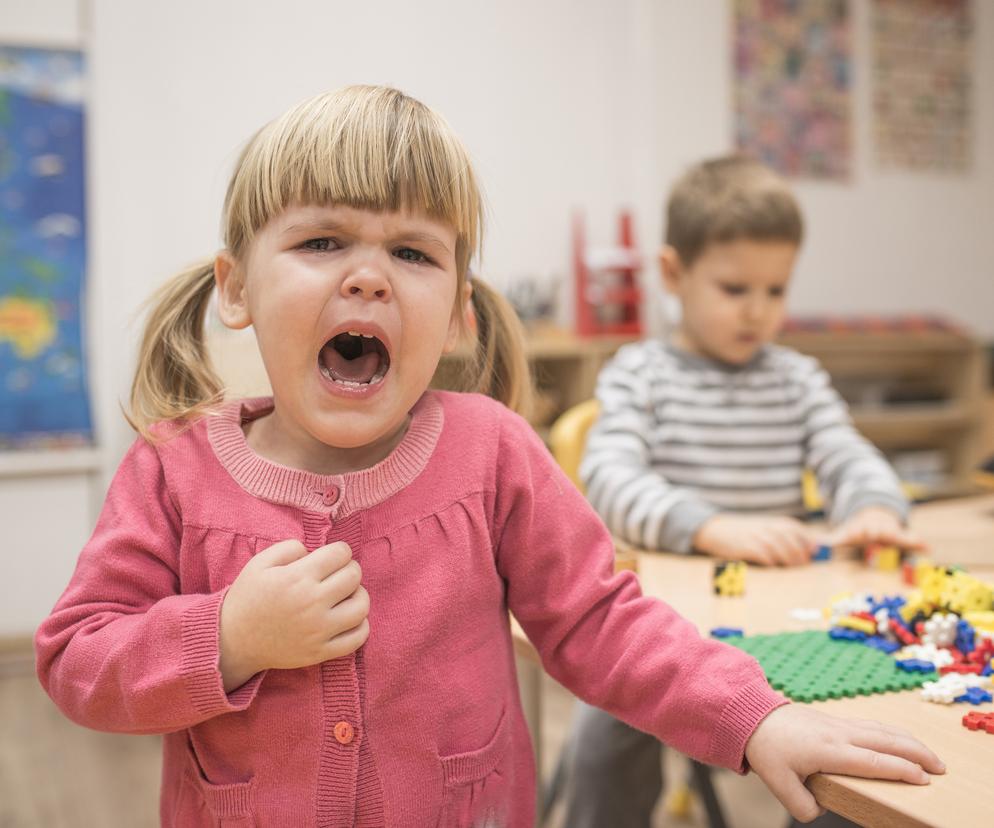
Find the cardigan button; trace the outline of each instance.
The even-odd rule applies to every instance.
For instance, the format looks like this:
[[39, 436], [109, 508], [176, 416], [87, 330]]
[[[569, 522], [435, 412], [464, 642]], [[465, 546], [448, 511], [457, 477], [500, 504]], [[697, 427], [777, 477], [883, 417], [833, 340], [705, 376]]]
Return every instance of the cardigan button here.
[[348, 745], [354, 740], [354, 729], [352, 725], [345, 721], [339, 721], [334, 727], [334, 735], [337, 741], [343, 745]]
[[338, 501], [340, 493], [340, 488], [334, 485], [329, 485], [324, 491], [322, 495], [322, 502], [327, 506], [332, 506]]

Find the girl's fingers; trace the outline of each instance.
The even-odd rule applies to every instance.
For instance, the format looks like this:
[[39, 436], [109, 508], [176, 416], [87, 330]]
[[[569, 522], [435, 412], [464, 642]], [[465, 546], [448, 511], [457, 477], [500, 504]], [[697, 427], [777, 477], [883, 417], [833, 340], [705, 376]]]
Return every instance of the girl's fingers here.
[[910, 734], [897, 729], [891, 730], [868, 728], [858, 730], [852, 737], [852, 744], [861, 748], [902, 758], [915, 763], [931, 773], [943, 773], [946, 767], [932, 751]]
[[898, 756], [852, 745], [837, 749], [821, 769], [826, 772], [837, 773], [858, 777], [907, 782], [913, 784], [928, 784], [930, 777], [918, 764]]
[[820, 807], [812, 794], [804, 785], [799, 777], [788, 768], [779, 773], [774, 777], [762, 778], [773, 794], [794, 818], [802, 822], [810, 822], [824, 813], [824, 809]]

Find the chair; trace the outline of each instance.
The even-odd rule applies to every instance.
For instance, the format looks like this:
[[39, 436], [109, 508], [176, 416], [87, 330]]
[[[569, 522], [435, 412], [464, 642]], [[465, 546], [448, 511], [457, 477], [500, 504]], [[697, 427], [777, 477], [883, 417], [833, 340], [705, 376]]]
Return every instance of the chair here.
[[[584, 487], [579, 477], [579, 467], [583, 456], [587, 434], [599, 416], [600, 406], [596, 399], [589, 399], [573, 406], [561, 414], [551, 426], [548, 441], [551, 452], [562, 469], [575, 485], [584, 493]], [[726, 824], [713, 785], [709, 767], [694, 760], [688, 760], [690, 764], [690, 775], [694, 785], [702, 799], [711, 828], [723, 828]], [[565, 787], [569, 746], [568, 742], [563, 747], [557, 760], [553, 775], [543, 797], [540, 818], [541, 823], [545, 823]], [[684, 817], [689, 814], [692, 797], [689, 785], [683, 783], [672, 790], [667, 798], [666, 807], [668, 812], [675, 817]]]

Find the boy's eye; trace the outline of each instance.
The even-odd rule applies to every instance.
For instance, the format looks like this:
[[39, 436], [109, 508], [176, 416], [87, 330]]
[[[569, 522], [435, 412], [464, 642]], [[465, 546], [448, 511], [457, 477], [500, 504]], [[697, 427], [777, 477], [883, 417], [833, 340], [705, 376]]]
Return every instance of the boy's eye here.
[[320, 238], [310, 239], [306, 241], [301, 245], [304, 249], [322, 251], [337, 249], [339, 246], [336, 240], [328, 237], [322, 237]]
[[785, 292], [784, 288], [781, 286], [778, 286], [769, 288], [769, 295], [775, 298], [779, 298], [783, 296]]
[[722, 289], [727, 295], [734, 296], [740, 296], [746, 294], [746, 287], [742, 285], [730, 284], [721, 284]]
[[402, 260], [415, 263], [429, 263], [431, 260], [425, 254], [418, 250], [407, 247], [403, 247], [395, 250], [395, 255]]

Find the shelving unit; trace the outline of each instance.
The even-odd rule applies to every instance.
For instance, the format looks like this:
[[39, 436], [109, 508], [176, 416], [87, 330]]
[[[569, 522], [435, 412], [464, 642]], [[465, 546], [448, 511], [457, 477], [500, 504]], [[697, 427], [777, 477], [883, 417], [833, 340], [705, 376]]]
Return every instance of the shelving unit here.
[[891, 459], [905, 479], [910, 476], [902, 470], [902, 455], [905, 459], [931, 454], [938, 463], [931, 480], [921, 480], [932, 495], [963, 493], [973, 488], [969, 478], [980, 459], [988, 357], [982, 345], [967, 334], [950, 326], [877, 326], [829, 327], [823, 330], [791, 330], [781, 336], [780, 343], [817, 358], [832, 378], [833, 385], [848, 402], [856, 427]]

